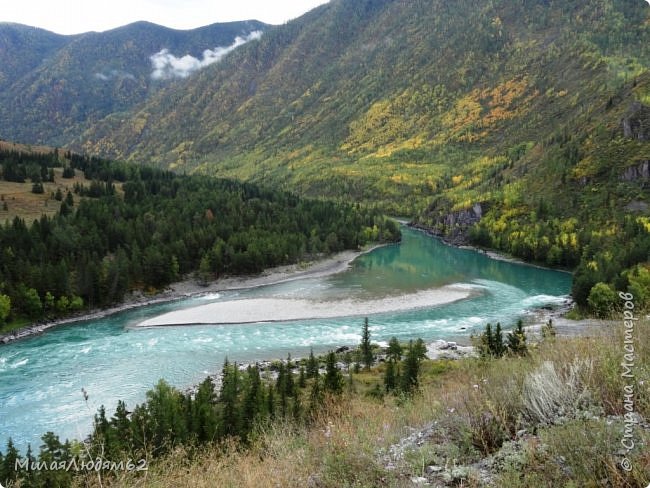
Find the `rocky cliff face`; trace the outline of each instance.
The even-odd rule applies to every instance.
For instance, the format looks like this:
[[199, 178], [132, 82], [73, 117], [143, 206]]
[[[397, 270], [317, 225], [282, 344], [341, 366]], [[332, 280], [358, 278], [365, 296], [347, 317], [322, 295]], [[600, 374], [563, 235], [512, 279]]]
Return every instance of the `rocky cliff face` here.
[[[633, 139], [640, 141], [650, 141], [650, 106], [647, 106], [638, 101], [633, 103], [621, 122], [624, 138]], [[650, 160], [643, 160], [638, 163], [626, 168], [620, 178], [623, 181], [629, 182], [650, 179]]]
[[468, 234], [469, 229], [475, 224], [478, 223], [487, 210], [487, 203], [476, 203], [471, 208], [447, 213], [431, 218], [431, 224], [425, 224], [419, 223], [412, 226], [422, 229], [436, 236], [441, 237], [446, 241], [455, 245], [463, 245], [469, 243]]
[[622, 121], [622, 125], [624, 137], [636, 139], [640, 141], [646, 141], [650, 140], [650, 106], [645, 105], [640, 102], [634, 102], [630, 109]]
[[626, 168], [624, 172], [620, 178], [623, 181], [631, 182], [632, 181], [646, 180], [650, 179], [650, 161], [646, 160], [640, 163], [640, 164]]

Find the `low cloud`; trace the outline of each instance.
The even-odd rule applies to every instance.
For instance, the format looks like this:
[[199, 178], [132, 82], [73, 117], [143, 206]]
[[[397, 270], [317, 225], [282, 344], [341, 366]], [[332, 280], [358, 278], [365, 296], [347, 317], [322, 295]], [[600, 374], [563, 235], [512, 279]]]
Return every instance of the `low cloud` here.
[[120, 79], [120, 80], [124, 79], [135, 80], [135, 76], [130, 73], [124, 71], [116, 70], [112, 70], [107, 73], [99, 72], [94, 74], [94, 78], [104, 81], [108, 81], [112, 79]]
[[164, 49], [150, 57], [153, 69], [151, 77], [158, 80], [166, 80], [176, 78], [186, 78], [196, 71], [220, 61], [226, 55], [238, 47], [252, 40], [259, 39], [262, 35], [262, 31], [255, 31], [243, 37], [238, 36], [231, 45], [223, 47], [216, 47], [214, 50], [208, 49], [203, 52], [202, 59], [198, 59], [188, 54], [181, 57], [177, 57], [170, 53], [168, 49]]

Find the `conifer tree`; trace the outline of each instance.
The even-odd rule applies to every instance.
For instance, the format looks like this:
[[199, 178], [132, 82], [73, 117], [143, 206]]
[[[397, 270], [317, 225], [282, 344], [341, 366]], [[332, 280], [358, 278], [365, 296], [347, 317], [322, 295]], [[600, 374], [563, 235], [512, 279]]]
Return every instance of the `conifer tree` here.
[[6, 448], [2, 466], [2, 481], [7, 482], [12, 482], [16, 480], [21, 470], [16, 470], [16, 463], [21, 460], [19, 453], [15, 446], [11, 437], [7, 440], [7, 446]]
[[274, 389], [272, 385], [269, 385], [268, 387], [267, 396], [267, 400], [266, 405], [268, 416], [272, 421], [275, 417], [275, 400]]
[[115, 431], [116, 443], [120, 450], [124, 452], [131, 453], [132, 451], [131, 422], [129, 418], [129, 412], [127, 411], [125, 401], [119, 400], [117, 406], [115, 413], [111, 419], [111, 424]]
[[317, 378], [319, 375], [319, 366], [318, 362], [315, 357], [313, 352], [313, 348], [311, 348], [309, 357], [307, 363], [306, 374], [309, 379]]
[[479, 354], [481, 358], [487, 358], [491, 357], [493, 348], [494, 346], [494, 342], [491, 324], [487, 323], [484, 333], [483, 333], [478, 337], [476, 346], [478, 350]]
[[501, 328], [500, 322], [497, 322], [495, 331], [493, 335], [493, 344], [492, 355], [497, 358], [502, 357], [506, 350], [504, 345], [502, 329]]
[[362, 337], [361, 342], [359, 347], [361, 355], [362, 362], [363, 362], [366, 370], [369, 370], [372, 365], [374, 361], [374, 356], [372, 351], [372, 347], [370, 337], [368, 318], [366, 317], [364, 320], [364, 324], [362, 330]]
[[298, 387], [302, 389], [306, 387], [306, 372], [304, 366], [301, 366], [299, 371], [298, 386]]
[[323, 406], [324, 394], [322, 387], [320, 378], [316, 378], [312, 386], [310, 393], [309, 406], [308, 413], [310, 418], [314, 419], [322, 407]]
[[520, 318], [517, 322], [516, 328], [507, 335], [507, 347], [512, 355], [523, 356], [527, 354], [527, 350], [526, 337], [525, 332], [523, 328], [523, 322]]
[[286, 368], [284, 363], [280, 362], [278, 369], [278, 376], [276, 380], [276, 390], [280, 398], [280, 412], [283, 417], [286, 416], [288, 403], [287, 382], [287, 375]]
[[344, 382], [342, 374], [336, 363], [336, 354], [331, 350], [326, 357], [326, 372], [324, 380], [324, 384], [325, 390], [334, 394], [340, 394], [343, 390]]
[[419, 385], [419, 380], [420, 366], [422, 358], [421, 348], [418, 344], [411, 340], [409, 343], [404, 361], [404, 369], [401, 378], [401, 389], [406, 393], [411, 393], [417, 389]]
[[394, 335], [389, 342], [387, 353], [388, 358], [396, 362], [401, 361], [402, 352], [402, 347], [397, 339]]
[[192, 424], [192, 430], [199, 442], [208, 442], [214, 439], [217, 432], [218, 421], [215, 408], [216, 400], [216, 394], [214, 384], [208, 376], [200, 385], [195, 396], [194, 401], [189, 403], [189, 408], [192, 412], [191, 418]]
[[396, 369], [396, 364], [393, 359], [389, 359], [387, 363], [383, 381], [385, 389], [388, 392], [393, 391], [397, 387], [398, 381]]
[[239, 377], [236, 363], [231, 366], [226, 358], [223, 369], [222, 376], [222, 383], [219, 398], [219, 403], [221, 407], [219, 422], [219, 437], [236, 436], [239, 434], [239, 412], [238, 407]]
[[295, 383], [293, 375], [293, 365], [290, 354], [289, 354], [287, 358], [285, 382], [285, 388], [287, 397], [294, 397], [296, 394], [296, 390]]
[[255, 422], [259, 417], [263, 410], [263, 393], [261, 379], [258, 365], [247, 367], [248, 383], [246, 393], [243, 402], [243, 411], [242, 416], [243, 424], [243, 428], [248, 435]]

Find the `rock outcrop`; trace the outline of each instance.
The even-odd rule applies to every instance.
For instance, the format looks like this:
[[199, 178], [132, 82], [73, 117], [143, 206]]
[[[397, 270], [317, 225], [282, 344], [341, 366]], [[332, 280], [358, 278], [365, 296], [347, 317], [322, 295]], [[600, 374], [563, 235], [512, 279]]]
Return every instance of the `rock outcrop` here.
[[624, 137], [636, 139], [640, 141], [646, 141], [650, 140], [650, 106], [645, 105], [640, 102], [634, 102], [621, 122]]
[[477, 203], [466, 209], [445, 213], [438, 216], [431, 216], [432, 225], [425, 225], [418, 223], [411, 223], [413, 227], [418, 228], [439, 237], [453, 245], [464, 245], [469, 243], [468, 230], [475, 224], [479, 222], [488, 209], [486, 202]]
[[626, 168], [624, 172], [620, 177], [621, 180], [629, 182], [642, 180], [646, 180], [650, 179], [650, 160], [645, 160], [636, 165]]

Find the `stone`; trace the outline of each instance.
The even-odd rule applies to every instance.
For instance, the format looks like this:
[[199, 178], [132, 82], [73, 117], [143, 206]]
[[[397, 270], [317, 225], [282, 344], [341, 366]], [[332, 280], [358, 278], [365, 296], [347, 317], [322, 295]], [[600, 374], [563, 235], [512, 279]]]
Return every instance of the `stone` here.
[[428, 480], [426, 478], [422, 477], [412, 477], [411, 480], [412, 483], [418, 485], [423, 485], [428, 484]]

